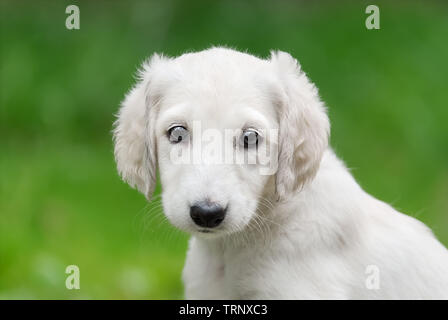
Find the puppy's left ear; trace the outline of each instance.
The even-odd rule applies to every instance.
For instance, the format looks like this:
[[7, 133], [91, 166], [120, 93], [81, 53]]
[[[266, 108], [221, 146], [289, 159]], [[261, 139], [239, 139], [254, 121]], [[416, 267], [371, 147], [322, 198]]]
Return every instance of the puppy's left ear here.
[[280, 128], [279, 139], [278, 171], [276, 177], [276, 188], [279, 199], [284, 198], [286, 194], [300, 190], [306, 183], [313, 179], [319, 167], [324, 152], [328, 145], [330, 126], [325, 107], [319, 98], [317, 88], [310, 82], [298, 63], [292, 56], [287, 53], [279, 51], [272, 52], [270, 61], [280, 80], [280, 85], [278, 97], [279, 101], [279, 124]]

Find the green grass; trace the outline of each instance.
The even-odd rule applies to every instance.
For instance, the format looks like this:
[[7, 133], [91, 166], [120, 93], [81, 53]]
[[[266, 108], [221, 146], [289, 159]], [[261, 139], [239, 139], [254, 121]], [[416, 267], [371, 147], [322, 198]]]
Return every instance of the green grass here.
[[[82, 145], [57, 144], [50, 146], [32, 146], [18, 151], [15, 146], [7, 147], [0, 163], [3, 175], [1, 185], [1, 201], [2, 223], [0, 227], [0, 250], [2, 259], [0, 264], [1, 286], [1, 297], [90, 298], [181, 298], [182, 289], [178, 279], [186, 249], [186, 236], [171, 228], [164, 220], [158, 205], [146, 205], [144, 198], [123, 184], [117, 176], [109, 147]], [[65, 267], [71, 264], [79, 265], [81, 272], [81, 290], [70, 291], [65, 289]]]
[[[428, 224], [443, 243], [448, 246], [448, 93], [446, 89], [448, 46], [448, 6], [442, 2], [377, 2], [381, 10], [381, 30], [368, 31], [364, 26], [366, 2], [359, 1], [336, 5], [331, 3], [246, 1], [78, 2], [81, 12], [81, 29], [75, 32], [65, 29], [65, 8], [70, 1], [21, 3], [4, 0], [0, 6], [2, 44], [0, 53], [0, 298], [89, 298], [93, 299], [116, 298], [182, 298], [181, 273], [188, 237], [165, 223], [159, 201], [148, 205], [143, 197], [120, 181], [114, 165], [110, 129], [120, 101], [133, 82], [133, 74], [142, 60], [155, 51], [171, 55], [223, 44], [266, 57], [272, 48], [290, 52], [299, 59], [304, 69], [320, 89], [321, 96], [328, 105], [332, 124], [332, 146], [346, 162], [361, 185], [370, 193]], [[65, 266], [77, 264], [81, 271], [81, 290], [68, 291], [65, 287]]]

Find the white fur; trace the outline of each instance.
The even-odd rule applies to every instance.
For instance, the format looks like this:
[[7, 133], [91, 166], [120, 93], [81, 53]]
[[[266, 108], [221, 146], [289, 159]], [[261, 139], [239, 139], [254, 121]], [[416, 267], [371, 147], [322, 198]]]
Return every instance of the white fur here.
[[[302, 71], [296, 60], [286, 53], [276, 51], [266, 60], [225, 48], [213, 48], [202, 52], [185, 54], [177, 58], [166, 58], [155, 55], [143, 66], [138, 84], [128, 95], [122, 105], [115, 128], [115, 153], [118, 169], [123, 178], [150, 199], [156, 179], [155, 171], [158, 167], [163, 189], [162, 196], [165, 214], [175, 226], [192, 234], [183, 275], [187, 299], [448, 299], [448, 251], [421, 222], [398, 212], [391, 207], [364, 192], [328, 146], [329, 124], [325, 109], [314, 86]], [[279, 129], [278, 172], [271, 176], [260, 175], [256, 165], [172, 164], [169, 153], [198, 148], [196, 143], [171, 144], [165, 136], [170, 123], [181, 122], [187, 126], [193, 121], [200, 121], [204, 129], [224, 130], [241, 128], [247, 122], [256, 123], [263, 129]], [[201, 234], [189, 215], [189, 205], [207, 198], [229, 208], [226, 217], [214, 233]], [[368, 287], [369, 265], [379, 270], [379, 288]]]

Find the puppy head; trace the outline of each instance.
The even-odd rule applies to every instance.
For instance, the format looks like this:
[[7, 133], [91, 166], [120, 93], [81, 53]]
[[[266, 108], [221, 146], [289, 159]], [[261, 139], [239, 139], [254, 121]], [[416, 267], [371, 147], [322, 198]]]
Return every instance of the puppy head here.
[[202, 52], [185, 54], [175, 59], [165, 58], [155, 55], [149, 61], [144, 63], [137, 85], [130, 92], [122, 104], [114, 130], [115, 154], [118, 170], [123, 179], [150, 199], [156, 180], [156, 168], [160, 174], [164, 212], [171, 223], [183, 230], [206, 237], [213, 237], [243, 230], [256, 215], [262, 197], [275, 195], [283, 199], [296, 192], [315, 175], [328, 140], [329, 124], [324, 108], [318, 97], [316, 88], [310, 83], [294, 59], [284, 52], [272, 53], [270, 60], [263, 60], [247, 54], [223, 48], [213, 48]]

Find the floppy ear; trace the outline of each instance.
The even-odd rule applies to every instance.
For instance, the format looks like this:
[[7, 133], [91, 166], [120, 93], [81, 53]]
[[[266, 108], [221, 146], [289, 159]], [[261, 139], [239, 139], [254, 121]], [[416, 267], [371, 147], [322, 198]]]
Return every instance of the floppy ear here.
[[114, 124], [113, 136], [114, 140], [114, 152], [119, 174], [130, 186], [139, 190], [149, 201], [156, 185], [156, 169], [157, 165], [156, 144], [154, 129], [156, 114], [155, 106], [158, 100], [157, 95], [152, 93], [153, 72], [155, 65], [163, 59], [155, 53], [149, 60], [143, 63], [142, 67], [138, 73], [138, 82], [129, 92], [122, 103], [116, 120]]
[[327, 149], [330, 126], [325, 108], [318, 95], [316, 87], [310, 82], [298, 63], [289, 53], [280, 52], [271, 52], [271, 61], [280, 79], [280, 93], [279, 124], [280, 128], [279, 139], [278, 171], [276, 177], [276, 188], [279, 199], [283, 198], [288, 193], [299, 190], [309, 181], [313, 179], [319, 167], [323, 152]]

